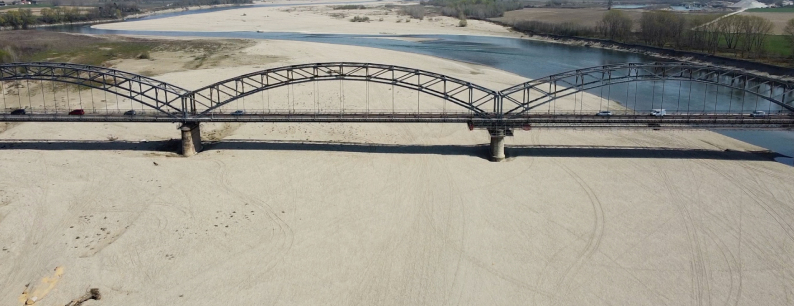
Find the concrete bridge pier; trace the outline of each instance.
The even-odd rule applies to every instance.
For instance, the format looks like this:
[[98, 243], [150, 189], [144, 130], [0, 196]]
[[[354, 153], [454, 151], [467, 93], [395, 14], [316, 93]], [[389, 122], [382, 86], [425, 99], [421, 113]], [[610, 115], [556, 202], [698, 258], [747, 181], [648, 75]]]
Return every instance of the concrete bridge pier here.
[[181, 153], [183, 156], [188, 157], [194, 155], [202, 150], [201, 136], [200, 131], [200, 126], [198, 122], [184, 122], [180, 128], [182, 140], [181, 145], [182, 150]]
[[490, 158], [492, 162], [499, 162], [504, 161], [506, 157], [505, 155], [504, 144], [505, 136], [512, 135], [511, 131], [503, 130], [499, 129], [499, 130], [494, 129], [494, 130], [489, 129], [489, 133], [491, 137], [490, 147], [490, 151], [491, 155]]

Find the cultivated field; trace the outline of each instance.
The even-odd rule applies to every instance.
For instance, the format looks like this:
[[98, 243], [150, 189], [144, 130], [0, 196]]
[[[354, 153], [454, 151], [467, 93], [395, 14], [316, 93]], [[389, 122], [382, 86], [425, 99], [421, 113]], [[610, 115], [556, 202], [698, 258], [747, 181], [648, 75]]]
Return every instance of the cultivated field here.
[[[608, 11], [604, 8], [529, 8], [521, 10], [505, 12], [504, 17], [496, 18], [492, 20], [503, 22], [510, 24], [515, 22], [526, 21], [537, 21], [551, 23], [559, 23], [570, 22], [585, 26], [589, 26], [594, 27]], [[636, 23], [640, 18], [642, 10], [623, 10], [623, 12], [633, 19]]]
[[784, 34], [783, 31], [786, 26], [786, 24], [789, 20], [794, 19], [794, 12], [743, 12], [742, 15], [757, 16], [765, 18], [773, 22], [774, 26], [773, 33], [776, 34]]

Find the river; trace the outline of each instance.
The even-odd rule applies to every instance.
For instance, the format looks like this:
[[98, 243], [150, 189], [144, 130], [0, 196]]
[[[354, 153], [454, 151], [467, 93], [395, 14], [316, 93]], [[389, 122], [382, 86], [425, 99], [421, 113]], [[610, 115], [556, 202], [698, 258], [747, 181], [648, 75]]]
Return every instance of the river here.
[[[85, 26], [62, 26], [39, 29], [43, 30], [95, 34], [110, 34], [147, 35], [181, 37], [199, 37], [288, 40], [362, 46], [429, 55], [454, 60], [479, 64], [500, 69], [533, 79], [571, 70], [602, 65], [631, 62], [648, 62], [664, 60], [636, 53], [551, 43], [513, 38], [461, 35], [359, 35], [259, 32], [197, 32], [101, 30]], [[702, 109], [712, 112], [749, 112], [756, 109], [772, 112], [782, 110], [779, 106], [734, 90], [707, 85], [675, 82], [639, 82], [620, 85], [615, 85], [610, 89], [589, 91], [638, 111], [645, 111], [654, 108], [664, 108], [671, 112]], [[729, 131], [717, 130], [716, 132], [789, 156], [794, 156], [794, 131]], [[250, 7], [242, 6], [183, 11], [143, 17], [135, 20], [168, 17]], [[794, 159], [780, 156], [777, 161], [790, 165], [794, 164]], [[421, 38], [417, 40], [383, 39], [400, 37]], [[258, 6], [287, 6], [259, 4]]]

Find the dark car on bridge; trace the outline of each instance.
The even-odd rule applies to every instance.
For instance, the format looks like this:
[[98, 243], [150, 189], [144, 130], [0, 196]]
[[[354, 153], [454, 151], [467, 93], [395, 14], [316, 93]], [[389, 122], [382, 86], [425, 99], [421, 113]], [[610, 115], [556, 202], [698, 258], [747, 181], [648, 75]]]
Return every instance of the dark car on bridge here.
[[137, 115], [137, 112], [134, 110], [129, 110], [124, 113], [125, 116], [133, 116]]
[[26, 110], [24, 109], [17, 109], [13, 111], [9, 114], [14, 115], [24, 115], [26, 114]]
[[85, 114], [85, 111], [82, 109], [76, 109], [69, 112], [69, 115], [80, 115], [80, 116]]

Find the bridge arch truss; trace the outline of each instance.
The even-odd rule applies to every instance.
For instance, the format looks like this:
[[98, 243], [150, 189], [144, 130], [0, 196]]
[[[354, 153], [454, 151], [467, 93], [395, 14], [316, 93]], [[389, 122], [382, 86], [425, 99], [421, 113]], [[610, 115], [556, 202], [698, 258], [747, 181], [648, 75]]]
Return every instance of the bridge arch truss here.
[[565, 72], [548, 76], [513, 86], [499, 92], [503, 111], [503, 118], [512, 118], [524, 116], [534, 109], [552, 102], [558, 99], [596, 88], [631, 82], [652, 81], [675, 81], [692, 82], [720, 86], [742, 91], [768, 101], [794, 113], [794, 106], [785, 103], [794, 97], [794, 83], [777, 80], [761, 76], [754, 75], [741, 71], [711, 66], [677, 62], [655, 62], [653, 63], [633, 63], [599, 66]]
[[108, 68], [86, 65], [62, 63], [34, 62], [32, 63], [18, 63], [0, 64], [0, 82], [29, 80], [71, 84], [82, 87], [100, 90], [140, 103], [168, 117], [178, 118], [182, 116], [184, 112], [183, 98], [189, 91], [180, 87], [148, 77], [136, 74]]
[[221, 81], [196, 90], [188, 94], [189, 107], [188, 111], [195, 116], [200, 117], [209, 116], [223, 106], [239, 99], [264, 91], [295, 84], [333, 80], [367, 82], [391, 85], [413, 90], [445, 100], [472, 114], [473, 117], [492, 117], [500, 112], [499, 96], [496, 91], [463, 80], [432, 72], [399, 66], [367, 63], [343, 62], [329, 62], [297, 65], [268, 69], [247, 74]]

